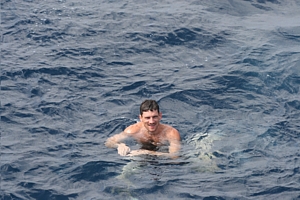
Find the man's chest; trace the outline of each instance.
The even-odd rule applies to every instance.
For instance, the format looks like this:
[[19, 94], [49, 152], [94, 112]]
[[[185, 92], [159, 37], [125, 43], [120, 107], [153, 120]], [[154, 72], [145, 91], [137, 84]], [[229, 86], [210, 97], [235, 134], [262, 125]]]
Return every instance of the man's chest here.
[[162, 135], [158, 135], [142, 134], [144, 135], [140, 135], [137, 139], [139, 143], [144, 144], [149, 144], [157, 146], [161, 146], [166, 143], [165, 137]]

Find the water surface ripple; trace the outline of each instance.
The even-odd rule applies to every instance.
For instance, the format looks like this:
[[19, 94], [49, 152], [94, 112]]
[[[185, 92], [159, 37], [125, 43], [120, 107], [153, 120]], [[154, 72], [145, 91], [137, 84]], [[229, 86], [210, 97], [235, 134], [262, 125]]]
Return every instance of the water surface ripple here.
[[[23, 0], [2, 0], [1, 5], [1, 169], [0, 199], [5, 199], [212, 199], [300, 199], [299, 151], [300, 123], [300, 32], [299, 17], [300, 3], [296, 0], [243, 0], [175, 2], [167, 0], [159, 1], [103, 1], [53, 0], [47, 1]], [[146, 98], [156, 99], [160, 104], [164, 123], [172, 125], [180, 131], [183, 146], [180, 158], [175, 161], [149, 157], [136, 158], [132, 160], [118, 156], [116, 151], [105, 147], [104, 142], [108, 137], [121, 131], [127, 126], [138, 121], [138, 105]], [[212, 137], [215, 132], [222, 134], [222, 139], [210, 141], [209, 145], [214, 164], [210, 165], [195, 156], [204, 153], [192, 147], [190, 139], [198, 134], [205, 133]]]

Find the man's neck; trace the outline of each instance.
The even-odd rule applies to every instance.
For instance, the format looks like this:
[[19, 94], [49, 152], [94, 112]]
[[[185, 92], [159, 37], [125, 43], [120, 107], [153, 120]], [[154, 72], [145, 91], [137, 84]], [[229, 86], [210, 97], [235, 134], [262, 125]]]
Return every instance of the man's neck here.
[[148, 131], [148, 134], [152, 136], [155, 136], [160, 134], [161, 130], [161, 125], [159, 124], [156, 130], [152, 132], [150, 131]]

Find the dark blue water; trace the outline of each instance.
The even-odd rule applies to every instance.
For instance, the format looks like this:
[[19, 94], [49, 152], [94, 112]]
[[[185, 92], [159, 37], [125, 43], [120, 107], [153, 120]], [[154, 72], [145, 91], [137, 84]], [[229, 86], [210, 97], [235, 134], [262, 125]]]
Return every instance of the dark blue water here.
[[[212, 199], [300, 199], [300, 139], [300, 2], [296, 0], [257, 0], [195, 1], [100, 1], [54, 0], [46, 1], [24, 0], [1, 0], [1, 180], [0, 199], [6, 199]], [[138, 119], [138, 108], [143, 99], [156, 99], [160, 104], [164, 122], [179, 129], [183, 141], [182, 156], [176, 161], [147, 157], [132, 161], [117, 155], [116, 150], [105, 148], [104, 143], [109, 136], [118, 133]], [[223, 137], [209, 143], [216, 169], [205, 166], [205, 161], [191, 156], [194, 151], [188, 139], [199, 133], [213, 133], [216, 129]], [[138, 168], [124, 179], [118, 177], [128, 169], [133, 169]]]

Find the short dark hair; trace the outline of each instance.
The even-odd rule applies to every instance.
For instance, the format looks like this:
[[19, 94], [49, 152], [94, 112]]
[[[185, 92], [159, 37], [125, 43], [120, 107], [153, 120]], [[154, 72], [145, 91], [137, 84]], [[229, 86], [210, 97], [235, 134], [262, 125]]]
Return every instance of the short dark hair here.
[[142, 102], [140, 106], [140, 115], [144, 114], [142, 113], [144, 112], [157, 110], [159, 114], [159, 107], [158, 103], [154, 100], [146, 100]]

